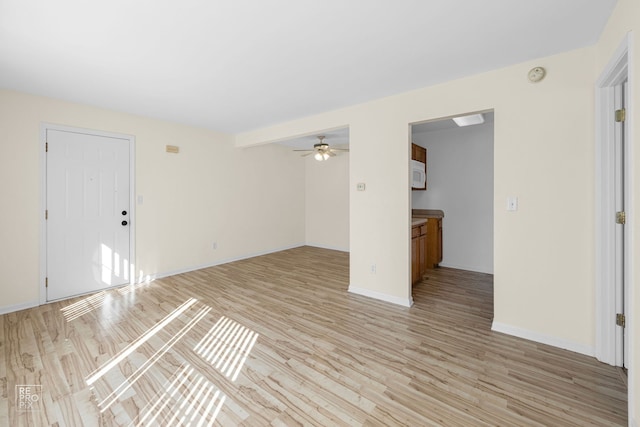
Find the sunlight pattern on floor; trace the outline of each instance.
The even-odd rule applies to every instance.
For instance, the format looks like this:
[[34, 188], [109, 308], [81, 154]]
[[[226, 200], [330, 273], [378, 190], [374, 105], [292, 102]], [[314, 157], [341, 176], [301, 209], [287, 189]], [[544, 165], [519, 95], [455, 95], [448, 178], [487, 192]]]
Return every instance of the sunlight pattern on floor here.
[[136, 340], [130, 344], [123, 350], [89, 376], [86, 379], [86, 384], [90, 386], [112, 368], [123, 360], [157, 333], [173, 320], [182, 314], [190, 307], [198, 301], [194, 298], [190, 298], [145, 333]]
[[255, 332], [224, 316], [222, 316], [218, 321], [196, 346], [193, 350], [228, 378], [235, 381], [240, 371], [252, 349], [259, 335]]
[[141, 415], [129, 425], [131, 426], [141, 426], [145, 425], [152, 426], [158, 425], [175, 426], [212, 426], [225, 402], [226, 396], [213, 384], [187, 364], [178, 372], [172, 380], [168, 381], [163, 390], [158, 393], [146, 407], [141, 410]]
[[105, 398], [97, 404], [101, 413], [103, 412], [113, 404], [130, 388], [185, 335], [203, 318], [208, 314], [211, 308], [207, 306], [201, 308], [185, 326], [170, 339], [129, 376]]
[[150, 282], [142, 282], [140, 283], [134, 283], [118, 288], [117, 291], [120, 295], [126, 295], [130, 293], [132, 293], [139, 289], [149, 285]]
[[108, 294], [106, 290], [101, 292], [91, 295], [67, 306], [62, 308], [61, 311], [67, 322], [70, 322], [102, 306]]

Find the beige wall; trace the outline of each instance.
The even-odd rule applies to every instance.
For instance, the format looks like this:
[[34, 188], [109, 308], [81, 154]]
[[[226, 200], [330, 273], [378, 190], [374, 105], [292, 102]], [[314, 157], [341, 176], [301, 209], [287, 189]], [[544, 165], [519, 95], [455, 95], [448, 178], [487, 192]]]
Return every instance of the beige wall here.
[[[618, 3], [596, 47], [596, 67], [598, 73], [602, 72], [627, 34], [631, 31], [631, 47], [632, 61], [630, 65], [629, 76], [633, 85], [630, 97], [633, 115], [629, 120], [631, 137], [633, 168], [632, 183], [636, 196], [640, 187], [640, 136], [638, 132], [640, 121], [640, 111], [636, 102], [640, 97], [640, 56], [637, 49], [640, 44], [640, 39], [637, 34], [640, 30], [640, 2], [633, 0], [618, 0]], [[631, 338], [631, 352], [632, 364], [629, 371], [630, 379], [630, 411], [629, 415], [630, 425], [636, 426], [640, 425], [640, 317], [640, 264], [640, 226], [640, 197], [635, 197], [632, 202], [634, 214], [630, 221], [633, 227], [633, 236], [632, 251], [634, 255], [634, 280], [631, 287], [630, 313], [634, 334]]]
[[349, 251], [349, 153], [344, 152], [326, 161], [318, 162], [311, 155], [305, 159], [305, 216], [306, 244], [314, 246], [345, 251]]
[[[143, 204], [136, 206], [136, 276], [162, 275], [303, 244], [305, 236], [304, 221], [304, 165], [290, 150], [278, 145], [249, 148], [236, 148], [230, 135], [40, 97], [0, 90], [0, 179], [2, 183], [3, 208], [0, 212], [0, 269], [2, 276], [0, 283], [0, 312], [35, 304], [39, 300], [40, 142], [39, 135], [41, 122], [45, 122], [133, 135], [136, 139], [136, 195], [143, 195]], [[180, 154], [169, 154], [164, 151], [167, 144], [180, 146]], [[214, 240], [219, 248], [212, 250]]]

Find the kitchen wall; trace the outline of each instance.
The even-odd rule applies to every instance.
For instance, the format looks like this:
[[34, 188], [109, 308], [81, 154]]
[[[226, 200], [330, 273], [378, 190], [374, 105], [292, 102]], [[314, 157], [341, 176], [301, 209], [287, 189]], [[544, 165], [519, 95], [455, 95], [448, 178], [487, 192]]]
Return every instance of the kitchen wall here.
[[339, 250], [344, 251], [349, 251], [349, 152], [343, 152], [328, 160], [319, 162], [311, 156], [305, 157], [305, 219], [306, 241], [307, 245]]
[[447, 129], [428, 131], [430, 124], [413, 125], [412, 138], [413, 142], [427, 149], [427, 191], [412, 191], [412, 208], [417, 209], [440, 209], [444, 211], [443, 226], [443, 260], [441, 266], [493, 274], [493, 113], [487, 113], [487, 121], [483, 124], [465, 127], [454, 127]]
[[[136, 139], [136, 194], [143, 196], [143, 203], [136, 206], [136, 276], [145, 278], [165, 275], [304, 244], [305, 240], [305, 169], [297, 154], [285, 147], [272, 145], [250, 148], [236, 148], [233, 136], [207, 130], [20, 93], [0, 90], [0, 177], [3, 207], [0, 211], [0, 272], [0, 313], [36, 305], [40, 298], [39, 265], [41, 202], [40, 123], [45, 122], [133, 135]], [[180, 146], [180, 154], [165, 153], [167, 144]], [[212, 242], [217, 242], [217, 250], [212, 248]]]

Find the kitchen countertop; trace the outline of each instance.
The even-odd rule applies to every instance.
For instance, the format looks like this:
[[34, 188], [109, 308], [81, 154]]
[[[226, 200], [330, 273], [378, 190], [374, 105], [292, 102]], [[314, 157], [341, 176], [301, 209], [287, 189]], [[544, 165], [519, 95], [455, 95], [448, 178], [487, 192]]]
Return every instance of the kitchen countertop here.
[[444, 217], [444, 213], [442, 210], [424, 209], [413, 209], [412, 212], [412, 221], [418, 218], [442, 218]]
[[411, 221], [411, 227], [414, 227], [419, 226], [427, 222], [427, 218], [417, 218], [413, 217]]

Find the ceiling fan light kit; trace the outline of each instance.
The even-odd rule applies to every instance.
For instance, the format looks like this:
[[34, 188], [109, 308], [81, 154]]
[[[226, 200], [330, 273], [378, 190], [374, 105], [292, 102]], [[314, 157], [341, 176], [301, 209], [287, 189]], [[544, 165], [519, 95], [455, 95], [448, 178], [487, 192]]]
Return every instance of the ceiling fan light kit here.
[[336, 156], [336, 152], [339, 151], [348, 152], [348, 149], [332, 148], [324, 141], [325, 137], [324, 135], [319, 135], [321, 136], [317, 136], [319, 142], [314, 145], [313, 149], [307, 150], [293, 150], [296, 151], [304, 151], [309, 153], [301, 155], [304, 157], [314, 154], [314, 158], [318, 161], [323, 161], [327, 160], [331, 157]]

